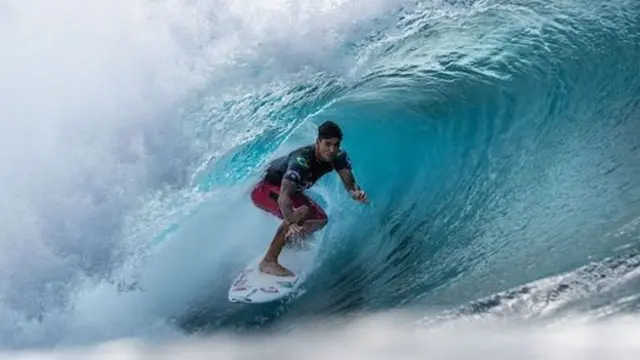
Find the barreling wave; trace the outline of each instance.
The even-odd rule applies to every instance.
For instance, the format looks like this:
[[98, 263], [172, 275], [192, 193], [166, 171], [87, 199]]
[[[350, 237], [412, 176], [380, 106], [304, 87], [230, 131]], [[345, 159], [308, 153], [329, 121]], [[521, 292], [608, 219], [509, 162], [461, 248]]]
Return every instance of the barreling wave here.
[[[73, 344], [129, 335], [153, 338], [230, 330], [245, 331], [295, 327], [299, 320], [335, 318], [347, 322], [351, 315], [408, 308], [429, 314], [424, 323], [503, 316], [558, 320], [571, 314], [597, 318], [594, 308], [613, 315], [635, 310], [640, 190], [638, 152], [640, 141], [640, 77], [636, 68], [640, 53], [640, 3], [619, 0], [597, 5], [590, 1], [446, 1], [410, 4], [346, 2], [319, 7], [267, 3], [245, 13], [230, 3], [178, 7], [183, 13], [157, 6], [151, 15], [192, 19], [192, 27], [170, 26], [156, 42], [186, 56], [173, 59], [185, 67], [161, 79], [167, 85], [178, 79], [179, 90], [154, 92], [147, 83], [171, 67], [165, 62], [135, 78], [137, 97], [121, 95], [124, 100], [150, 99], [151, 106], [135, 109], [145, 119], [131, 125], [125, 119], [88, 137], [85, 126], [72, 122], [61, 127], [82, 141], [61, 147], [75, 155], [96, 139], [101, 151], [91, 151], [77, 169], [67, 160], [59, 160], [80, 183], [73, 186], [32, 183], [54, 192], [29, 203], [43, 233], [29, 239], [45, 245], [24, 246], [24, 255], [35, 249], [55, 249], [40, 254], [41, 267], [29, 268], [2, 288], [0, 314], [6, 319], [18, 319], [16, 326], [2, 325], [2, 345]], [[366, 207], [349, 200], [336, 177], [326, 176], [310, 194], [327, 209], [331, 223], [315, 237], [323, 245], [316, 267], [301, 296], [282, 303], [246, 307], [225, 301], [230, 279], [243, 263], [265, 249], [278, 223], [251, 207], [247, 194], [268, 160], [288, 150], [314, 140], [315, 124], [329, 118], [342, 125], [357, 179], [372, 201]], [[66, 184], [64, 172], [55, 172], [54, 184]], [[2, 263], [14, 274], [19, 262]], [[12, 196], [29, 188], [16, 185]], [[13, 161], [4, 170], [17, 169]]]

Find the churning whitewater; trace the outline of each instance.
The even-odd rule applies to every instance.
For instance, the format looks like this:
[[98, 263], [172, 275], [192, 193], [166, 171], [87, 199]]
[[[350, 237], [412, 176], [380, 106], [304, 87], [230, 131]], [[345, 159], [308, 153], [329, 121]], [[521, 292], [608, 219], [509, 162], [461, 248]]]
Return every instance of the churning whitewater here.
[[[565, 356], [586, 344], [606, 355], [625, 357], [640, 351], [629, 334], [640, 306], [640, 73], [640, 2], [624, 0], [478, 1], [323, 0], [319, 1], [114, 1], [102, 3], [5, 0], [0, 6], [0, 119], [0, 186], [2, 225], [0, 235], [0, 348], [10, 355], [17, 351], [49, 351], [86, 346], [98, 353], [75, 354], [84, 358], [109, 350], [115, 355], [152, 352], [155, 346], [170, 347], [176, 355], [193, 350], [181, 340], [204, 340], [201, 350], [233, 358], [250, 356], [262, 346], [271, 346], [265, 356], [295, 359], [313, 349], [316, 359], [337, 355], [371, 359], [399, 354], [396, 345], [414, 358], [434, 348], [451, 358], [463, 357], [490, 343], [495, 358]], [[308, 194], [323, 207], [331, 220], [313, 239], [321, 246], [312, 272], [298, 297], [260, 306], [227, 302], [227, 291], [238, 270], [266, 249], [279, 223], [253, 206], [248, 194], [270, 160], [315, 140], [317, 125], [329, 119], [339, 124], [359, 183], [371, 199], [366, 207], [351, 200], [335, 174], [326, 175]], [[523, 355], [518, 347], [533, 343], [546, 350]], [[616, 337], [616, 343], [584, 340], [605, 333]], [[144, 341], [144, 348], [129, 347], [122, 339]], [[94, 347], [114, 340], [114, 347]], [[562, 343], [563, 335], [579, 340]]]

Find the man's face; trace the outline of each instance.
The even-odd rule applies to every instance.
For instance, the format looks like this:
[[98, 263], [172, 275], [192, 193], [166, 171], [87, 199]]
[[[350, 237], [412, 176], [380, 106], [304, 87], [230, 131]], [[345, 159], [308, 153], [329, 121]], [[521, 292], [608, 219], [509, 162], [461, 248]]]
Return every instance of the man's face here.
[[315, 142], [319, 153], [322, 160], [327, 161], [332, 161], [338, 153], [340, 149], [340, 139], [336, 138], [332, 138], [328, 139], [319, 139]]

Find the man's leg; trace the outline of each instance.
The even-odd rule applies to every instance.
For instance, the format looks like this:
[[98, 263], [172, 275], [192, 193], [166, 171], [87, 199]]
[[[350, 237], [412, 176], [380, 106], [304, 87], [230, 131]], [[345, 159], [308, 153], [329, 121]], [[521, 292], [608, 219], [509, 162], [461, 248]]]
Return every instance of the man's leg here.
[[287, 230], [283, 221], [278, 228], [267, 252], [259, 265], [259, 267], [262, 272], [283, 276], [291, 276], [294, 274], [289, 270], [280, 265], [277, 261], [279, 255], [285, 243], [285, 232]]
[[[277, 203], [277, 196], [280, 190], [277, 186], [261, 182], [254, 187], [251, 193], [251, 199], [256, 207], [281, 219], [283, 218]], [[278, 256], [284, 244], [285, 239], [286, 228], [282, 222], [277, 230], [271, 243], [269, 249], [260, 265], [260, 270], [267, 273], [271, 273], [279, 275], [291, 275], [291, 272], [277, 263]]]
[[[320, 206], [304, 195], [302, 193], [294, 199], [294, 214], [297, 223], [301, 224], [303, 228], [303, 236], [310, 234], [322, 228], [327, 222], [327, 217]], [[284, 276], [291, 276], [292, 272], [279, 264], [277, 260], [288, 237], [288, 232], [289, 228], [285, 226], [283, 221], [279, 226], [267, 252], [260, 265], [260, 270], [267, 273]], [[261, 182], [253, 190], [251, 196], [252, 201], [257, 207], [274, 215], [283, 220], [277, 201], [277, 197], [279, 193], [279, 187]]]
[[304, 222], [303, 227], [306, 235], [307, 234], [311, 234], [323, 228], [327, 223], [327, 219], [309, 219]]
[[[293, 276], [294, 274], [288, 269], [287, 269], [278, 263], [278, 258], [281, 251], [285, 244], [287, 237], [287, 232], [288, 228], [283, 221], [278, 228], [269, 248], [259, 266], [261, 271], [275, 275], [282, 276]], [[294, 210], [294, 216], [300, 224], [308, 216], [309, 212], [307, 207]]]

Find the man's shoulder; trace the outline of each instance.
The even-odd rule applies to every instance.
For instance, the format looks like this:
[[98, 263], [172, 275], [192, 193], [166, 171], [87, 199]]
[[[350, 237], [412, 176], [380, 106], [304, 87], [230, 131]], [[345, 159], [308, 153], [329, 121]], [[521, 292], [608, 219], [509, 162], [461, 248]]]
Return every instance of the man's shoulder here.
[[313, 163], [312, 159], [313, 149], [313, 145], [309, 146], [305, 146], [298, 149], [291, 154], [290, 159], [290, 163], [294, 164], [301, 169], [306, 170], [310, 168]]
[[342, 149], [340, 149], [333, 161], [333, 165], [335, 170], [341, 170], [347, 168], [351, 169], [351, 161], [346, 150]]
[[289, 163], [296, 163], [302, 166], [308, 167], [312, 162], [313, 149], [313, 145], [306, 145], [308, 146], [303, 146], [296, 149], [290, 152], [288, 156]]
[[311, 164], [310, 159], [308, 155], [310, 147], [308, 146], [303, 146], [292, 151], [288, 154], [287, 158], [287, 162], [286, 171], [283, 176], [283, 178], [294, 182], [300, 184], [306, 179], [310, 171]]
[[306, 145], [297, 148], [293, 150], [289, 153], [289, 157], [303, 157], [309, 159], [311, 154], [313, 153], [314, 145]]
[[334, 161], [348, 161], [349, 157], [348, 153], [346, 150], [342, 149], [340, 149], [336, 155]]

